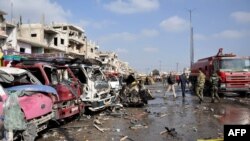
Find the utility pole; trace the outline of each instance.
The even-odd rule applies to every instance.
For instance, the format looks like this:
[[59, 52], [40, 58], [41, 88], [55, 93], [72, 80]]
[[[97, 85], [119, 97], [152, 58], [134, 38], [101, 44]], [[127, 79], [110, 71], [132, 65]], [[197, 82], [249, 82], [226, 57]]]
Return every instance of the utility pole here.
[[13, 2], [11, 2], [11, 23], [13, 23]]
[[178, 71], [179, 65], [178, 61], [176, 64], [176, 71], [178, 74], [179, 69]]
[[194, 62], [194, 50], [193, 37], [193, 33], [192, 18], [192, 11], [190, 8], [189, 12], [190, 16], [190, 69], [191, 67]]
[[161, 59], [159, 62], [159, 72], [161, 75]]

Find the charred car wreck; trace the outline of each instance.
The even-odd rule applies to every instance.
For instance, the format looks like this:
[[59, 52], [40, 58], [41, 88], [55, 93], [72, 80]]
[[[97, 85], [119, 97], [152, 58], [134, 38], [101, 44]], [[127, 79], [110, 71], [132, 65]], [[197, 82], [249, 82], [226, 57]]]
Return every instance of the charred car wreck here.
[[120, 90], [119, 99], [121, 103], [125, 106], [144, 106], [142, 105], [148, 104], [148, 100], [151, 100], [155, 98], [152, 96], [150, 91], [146, 88], [145, 87], [142, 81], [143, 80], [137, 80], [131, 73], [125, 80], [126, 84], [122, 86], [122, 89]]

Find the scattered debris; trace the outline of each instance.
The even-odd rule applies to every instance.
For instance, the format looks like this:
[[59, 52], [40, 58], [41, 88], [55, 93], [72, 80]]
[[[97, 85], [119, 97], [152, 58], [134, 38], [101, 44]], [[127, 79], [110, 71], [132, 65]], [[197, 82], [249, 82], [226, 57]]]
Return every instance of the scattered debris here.
[[161, 114], [163, 115], [159, 116], [161, 118], [167, 116], [167, 114]]
[[144, 128], [148, 128], [148, 126], [139, 124], [138, 124], [128, 127], [131, 129], [135, 129], [133, 130]]
[[100, 132], [104, 132], [104, 129], [103, 129], [99, 127], [95, 124], [93, 124], [95, 128], [99, 130]]
[[116, 129], [116, 132], [120, 132], [120, 129]]
[[168, 129], [170, 128], [166, 127], [164, 128], [167, 130], [160, 132], [161, 136], [162, 134], [167, 133], [173, 137], [176, 137], [177, 135], [177, 131], [176, 133], [175, 128]]
[[94, 123], [98, 125], [102, 125], [102, 122], [99, 121], [99, 119], [95, 119], [94, 122]]
[[44, 134], [42, 137], [45, 139], [46, 139], [50, 136], [48, 134]]
[[159, 90], [154, 91], [157, 93], [161, 93], [163, 91]]
[[147, 109], [145, 109], [146, 114], [147, 113], [151, 113], [151, 111]]
[[215, 118], [221, 118], [223, 116], [219, 115], [214, 115]]
[[196, 127], [193, 127], [193, 131], [196, 132], [198, 131]]
[[120, 141], [123, 141], [127, 139], [128, 137], [129, 136], [125, 136], [121, 138]]
[[87, 115], [87, 119], [91, 119], [91, 115]]

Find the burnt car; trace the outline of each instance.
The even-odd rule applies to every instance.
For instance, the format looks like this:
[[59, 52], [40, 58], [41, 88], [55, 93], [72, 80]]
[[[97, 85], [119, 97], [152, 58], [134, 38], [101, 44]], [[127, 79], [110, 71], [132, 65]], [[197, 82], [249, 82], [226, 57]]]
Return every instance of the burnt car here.
[[120, 103], [124, 105], [125, 106], [143, 106], [146, 104], [148, 104], [148, 100], [150, 100], [154, 99], [154, 98], [151, 93], [150, 90], [145, 87], [142, 80], [138, 79], [135, 78], [134, 75], [129, 75], [125, 80], [126, 84], [123, 85], [121, 91], [120, 89], [119, 98]]
[[24, 140], [34, 140], [39, 132], [46, 129], [49, 121], [54, 118], [53, 107], [53, 99], [58, 97], [56, 90], [52, 87], [48, 86], [44, 86], [36, 77], [29, 72], [23, 69], [16, 68], [0, 67], [0, 113], [2, 121], [2, 127], [4, 124], [4, 128], [1, 127], [2, 131], [5, 127], [5, 130], [13, 130], [15, 139], [20, 134]]

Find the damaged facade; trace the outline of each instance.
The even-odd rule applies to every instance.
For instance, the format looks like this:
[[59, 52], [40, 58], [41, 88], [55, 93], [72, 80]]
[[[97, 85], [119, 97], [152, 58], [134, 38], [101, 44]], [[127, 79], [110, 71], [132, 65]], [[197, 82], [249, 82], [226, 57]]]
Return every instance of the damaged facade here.
[[70, 24], [54, 24], [48, 25], [43, 22], [41, 23], [36, 23], [22, 24], [21, 18], [18, 24], [7, 22], [4, 16], [8, 14], [0, 10], [0, 47], [4, 50], [10, 50], [26, 54], [39, 53], [65, 53], [74, 56], [85, 58], [89, 58], [98, 60], [102, 61], [105, 70], [111, 72], [117, 72], [121, 74], [128, 74], [134, 70], [128, 67], [128, 63], [122, 61], [118, 59], [118, 55], [113, 52], [103, 52], [99, 50], [99, 45], [95, 42], [88, 39], [83, 28]]

